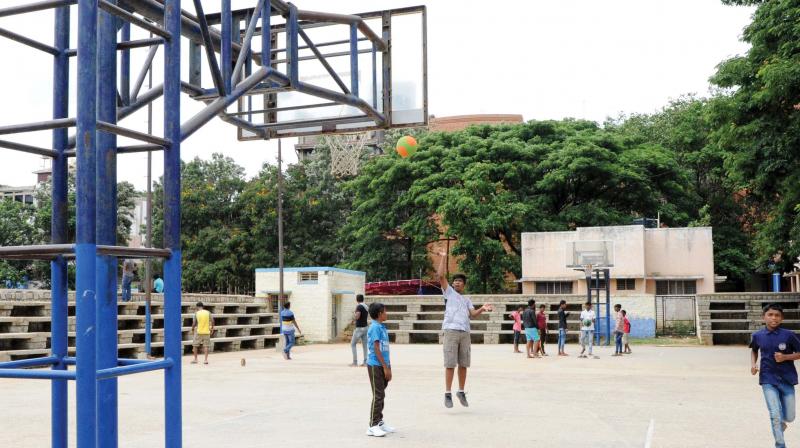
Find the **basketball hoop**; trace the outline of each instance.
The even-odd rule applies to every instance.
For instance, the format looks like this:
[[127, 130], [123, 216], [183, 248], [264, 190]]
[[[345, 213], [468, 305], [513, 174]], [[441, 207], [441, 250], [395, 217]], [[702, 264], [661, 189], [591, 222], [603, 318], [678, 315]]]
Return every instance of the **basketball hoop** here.
[[331, 173], [338, 177], [353, 176], [357, 175], [361, 155], [368, 139], [368, 133], [360, 133], [358, 134], [346, 134], [325, 136], [322, 141], [330, 148], [331, 160]]
[[584, 269], [585, 277], [590, 278], [591, 278], [593, 271], [593, 266], [592, 264], [588, 264], [584, 266]]

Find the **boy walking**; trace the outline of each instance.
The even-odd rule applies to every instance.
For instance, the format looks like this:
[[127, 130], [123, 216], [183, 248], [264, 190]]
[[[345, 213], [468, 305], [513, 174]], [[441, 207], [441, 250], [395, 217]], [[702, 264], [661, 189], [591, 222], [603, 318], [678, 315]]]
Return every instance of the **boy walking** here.
[[367, 342], [367, 321], [368, 309], [364, 303], [364, 296], [359, 293], [356, 297], [357, 305], [354, 314], [355, 329], [352, 336], [351, 342], [352, 358], [353, 360], [351, 366], [353, 367], [358, 366], [357, 357], [357, 345], [359, 341], [361, 341], [363, 350], [364, 362], [361, 366], [366, 366], [366, 360], [368, 353]]
[[615, 317], [615, 328], [614, 332], [615, 338], [615, 352], [613, 356], [622, 356], [623, 350], [623, 343], [622, 341], [624, 333], [624, 316], [622, 313], [620, 304], [614, 305]]
[[471, 363], [471, 352], [470, 319], [480, 316], [483, 312], [492, 311], [492, 306], [487, 303], [476, 310], [471, 300], [463, 296], [467, 277], [463, 274], [454, 274], [452, 287], [448, 282], [445, 272], [446, 254], [442, 253], [437, 273], [445, 302], [445, 313], [442, 327], [445, 375], [445, 385], [446, 389], [444, 403], [446, 408], [453, 408], [451, 389], [456, 366], [458, 366], [458, 376], [459, 388], [456, 395], [462, 406], [469, 407], [464, 390], [467, 374], [467, 370]]
[[565, 347], [567, 331], [567, 319], [570, 313], [566, 311], [567, 305], [565, 300], [561, 300], [559, 305], [558, 316], [559, 323], [558, 326], [558, 356], [568, 356], [565, 352]]
[[535, 308], [535, 300], [532, 299], [528, 301], [528, 309], [525, 310], [523, 314], [523, 324], [527, 341], [526, 346], [527, 358], [538, 358], [539, 340], [538, 325]]
[[210, 312], [204, 309], [204, 304], [201, 302], [196, 302], [196, 308], [197, 310], [193, 316], [192, 331], [194, 336], [192, 345], [194, 358], [191, 364], [197, 364], [198, 360], [198, 349], [202, 346], [204, 353], [204, 364], [208, 364], [208, 354], [210, 342], [210, 337], [214, 330], [214, 322]]
[[280, 313], [280, 318], [281, 332], [285, 340], [285, 346], [283, 350], [283, 355], [286, 360], [292, 360], [290, 351], [295, 344], [296, 338], [295, 331], [300, 332], [299, 326], [292, 311], [290, 309], [291, 303], [289, 302], [284, 303], [283, 308]]
[[[759, 374], [759, 383], [762, 388], [770, 418], [776, 448], [785, 448], [784, 432], [788, 426], [795, 418], [795, 394], [794, 387], [798, 382], [794, 361], [800, 359], [800, 341], [794, 332], [780, 327], [783, 320], [783, 308], [777, 304], [770, 304], [764, 310], [763, 316], [765, 327], [752, 335], [751, 344], [751, 375]], [[758, 362], [759, 354], [761, 358], [760, 369]]]
[[537, 327], [539, 331], [540, 342], [539, 347], [539, 351], [542, 356], [548, 356], [545, 351], [545, 345], [547, 334], [547, 317], [545, 313], [545, 305], [541, 304], [539, 307], [539, 311], [537, 315]]
[[631, 354], [632, 352], [629, 346], [629, 335], [631, 331], [631, 325], [630, 321], [627, 317], [627, 313], [626, 310], [621, 310], [624, 319], [623, 338], [624, 349], [623, 352], [625, 354]]
[[599, 357], [593, 355], [594, 324], [596, 317], [595, 313], [592, 309], [592, 303], [588, 300], [584, 305], [584, 309], [581, 313], [580, 317], [581, 321], [581, 333], [580, 337], [581, 351], [579, 358], [587, 358], [586, 351], [588, 345], [588, 356], [591, 356], [596, 359]]
[[368, 330], [368, 346], [367, 369], [372, 390], [373, 398], [371, 407], [369, 427], [366, 432], [367, 436], [382, 437], [388, 433], [392, 433], [396, 430], [383, 422], [383, 412], [385, 396], [385, 390], [392, 378], [389, 348], [389, 337], [387, 329], [383, 323], [387, 318], [385, 307], [382, 303], [372, 303], [369, 308], [369, 312], [372, 322]]
[[523, 306], [519, 306], [517, 310], [512, 312], [510, 315], [514, 321], [512, 328], [514, 332], [513, 342], [514, 346], [514, 353], [522, 353], [518, 348], [519, 342], [521, 337], [522, 327], [522, 318], [521, 318], [524, 308]]

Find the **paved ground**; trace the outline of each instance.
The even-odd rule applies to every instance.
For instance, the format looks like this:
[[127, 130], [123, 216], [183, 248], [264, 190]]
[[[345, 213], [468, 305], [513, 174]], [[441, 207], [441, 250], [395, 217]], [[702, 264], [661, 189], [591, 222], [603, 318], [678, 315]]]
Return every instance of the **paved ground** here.
[[[254, 351], [213, 355], [209, 366], [189, 365], [189, 358], [184, 358], [184, 446], [192, 448], [215, 447], [314, 446], [337, 447], [371, 446], [392, 447], [480, 447], [519, 446], [554, 447], [647, 447], [648, 432], [652, 432], [651, 447], [764, 447], [773, 446], [766, 411], [756, 379], [749, 375], [746, 347], [674, 347], [634, 346], [634, 355], [612, 359], [608, 348], [599, 349], [599, 360], [552, 357], [534, 361], [512, 353], [509, 345], [473, 346], [473, 363], [467, 387], [471, 408], [445, 409], [442, 404], [443, 381], [441, 347], [434, 345], [392, 345], [395, 379], [387, 390], [386, 420], [401, 431], [380, 441], [364, 436], [371, 396], [365, 369], [348, 367], [349, 345], [318, 345], [297, 348], [294, 361], [286, 362], [274, 350]], [[49, 384], [45, 381], [1, 379], [0, 384], [0, 422], [0, 447], [37, 448], [49, 446]], [[147, 373], [120, 379], [120, 447], [163, 447], [163, 384], [159, 373]], [[791, 447], [800, 444], [800, 427], [790, 429], [786, 437]], [[239, 366], [241, 357], [248, 359], [246, 367]]]

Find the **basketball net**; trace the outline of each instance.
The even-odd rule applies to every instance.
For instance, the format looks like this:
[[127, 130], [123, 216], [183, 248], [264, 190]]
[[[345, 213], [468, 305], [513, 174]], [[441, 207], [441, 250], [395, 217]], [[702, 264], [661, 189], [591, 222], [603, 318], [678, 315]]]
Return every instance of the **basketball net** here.
[[330, 149], [331, 159], [331, 173], [337, 177], [355, 176], [358, 172], [360, 158], [368, 138], [367, 133], [361, 133], [357, 134], [352, 134], [330, 135], [324, 137], [324, 141]]
[[585, 275], [587, 278], [591, 278], [593, 273], [593, 265], [591, 264], [587, 264], [589, 265], [585, 265], [584, 268]]

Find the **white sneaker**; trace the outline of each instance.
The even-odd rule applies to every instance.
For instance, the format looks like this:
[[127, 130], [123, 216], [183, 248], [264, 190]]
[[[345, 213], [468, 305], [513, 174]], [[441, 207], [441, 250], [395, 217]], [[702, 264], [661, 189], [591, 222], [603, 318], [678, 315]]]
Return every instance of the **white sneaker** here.
[[382, 422], [384, 421], [380, 422], [378, 426], [379, 426], [381, 430], [388, 434], [389, 433], [395, 433], [396, 431], [396, 429], [395, 428], [388, 425], [384, 422]]
[[375, 426], [368, 428], [365, 435], [369, 436], [380, 437], [384, 437], [387, 433], [379, 426]]

